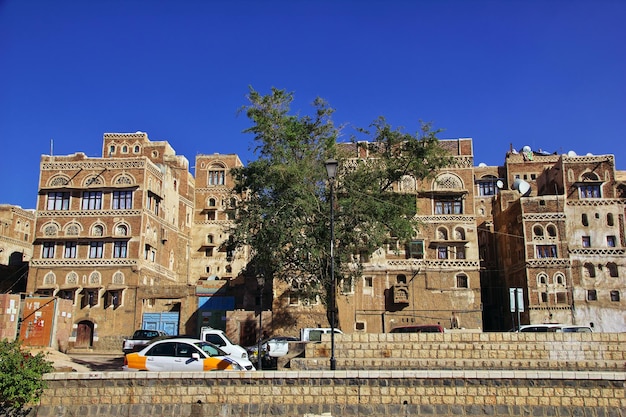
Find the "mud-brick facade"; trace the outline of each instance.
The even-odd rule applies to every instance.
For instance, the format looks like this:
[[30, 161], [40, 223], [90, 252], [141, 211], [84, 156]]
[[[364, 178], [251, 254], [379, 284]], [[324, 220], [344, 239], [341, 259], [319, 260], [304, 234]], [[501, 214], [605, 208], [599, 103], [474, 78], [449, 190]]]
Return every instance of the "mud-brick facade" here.
[[28, 271], [28, 263], [32, 256], [33, 249], [32, 245], [35, 220], [35, 214], [34, 210], [25, 210], [18, 206], [4, 204], [0, 204], [0, 293], [11, 292], [17, 293], [25, 290]]
[[[245, 270], [249, 257], [249, 249], [245, 248], [233, 250], [229, 244], [238, 206], [247, 195], [234, 193], [235, 181], [231, 170], [244, 166], [236, 154], [198, 154], [195, 163], [195, 177], [196, 185], [194, 201], [193, 227], [191, 231], [191, 261], [190, 280], [195, 286], [195, 306], [197, 310], [193, 319], [199, 328], [203, 326], [225, 329], [234, 342], [247, 346], [256, 343], [258, 333], [259, 291], [255, 277], [245, 275]], [[265, 313], [266, 327], [269, 327], [270, 315]], [[271, 300], [269, 294], [265, 300]]]
[[[421, 181], [407, 177], [393, 187], [396, 192], [415, 194], [419, 229], [411, 242], [391, 242], [364, 260], [362, 277], [349, 283], [344, 282], [339, 284], [338, 304], [341, 327], [344, 332], [385, 333], [398, 326], [439, 323], [447, 329], [454, 326], [478, 329], [482, 328], [479, 249], [478, 244], [477, 218], [474, 205], [474, 179], [472, 139], [457, 139], [440, 141], [455, 159], [452, 165], [439, 171], [434, 177]], [[355, 149], [355, 158], [368, 157], [366, 146], [362, 144]]]
[[174, 332], [185, 332], [186, 320], [192, 314], [193, 304], [189, 299], [194, 293], [188, 284], [190, 241], [193, 211], [194, 182], [186, 158], [177, 155], [167, 142], [151, 142], [145, 133], [139, 132], [132, 134], [104, 134], [102, 158], [88, 157], [81, 153], [65, 156], [42, 156], [41, 161], [36, 223], [33, 228], [34, 246], [28, 281], [28, 291], [37, 295], [56, 296], [73, 301], [73, 329], [68, 348], [120, 349], [122, 338], [132, 334], [134, 329], [152, 325], [148, 313], [169, 314], [172, 319], [169, 324]]
[[[508, 300], [507, 289], [512, 288], [523, 288], [525, 309], [521, 314], [521, 324], [554, 322], [583, 325], [593, 324], [596, 331], [611, 332], [626, 332], [626, 305], [623, 297], [626, 286], [626, 249], [624, 233], [624, 208], [626, 204], [623, 176], [616, 170], [613, 155], [595, 155], [577, 156], [573, 152], [562, 155], [546, 155], [527, 148], [521, 152], [509, 152], [506, 156], [504, 186], [495, 201], [494, 218], [503, 300]], [[508, 309], [509, 305], [502, 305], [502, 310]], [[509, 316], [511, 326], [514, 318]]]

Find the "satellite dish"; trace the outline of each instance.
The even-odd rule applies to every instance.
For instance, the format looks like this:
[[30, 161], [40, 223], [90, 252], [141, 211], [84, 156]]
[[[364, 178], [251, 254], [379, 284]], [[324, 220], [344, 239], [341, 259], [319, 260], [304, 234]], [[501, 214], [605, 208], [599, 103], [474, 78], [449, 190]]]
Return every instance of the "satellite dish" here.
[[575, 151], [571, 150], [569, 152], [568, 150], [567, 156], [570, 157], [576, 157], [577, 155]]
[[586, 156], [593, 156], [593, 154], [591, 153], [587, 153]]
[[531, 190], [531, 187], [529, 183], [520, 179], [515, 179], [515, 180], [513, 184], [513, 189], [517, 190], [524, 197], [529, 195]]
[[502, 180], [498, 180], [496, 183], [497, 188], [499, 189], [503, 189], [504, 185], [503, 181]]
[[488, 166], [484, 163], [482, 162], [477, 166], [482, 167], [486, 167]]
[[522, 150], [522, 151], [526, 153], [531, 152], [531, 147], [527, 145], [523, 147]]

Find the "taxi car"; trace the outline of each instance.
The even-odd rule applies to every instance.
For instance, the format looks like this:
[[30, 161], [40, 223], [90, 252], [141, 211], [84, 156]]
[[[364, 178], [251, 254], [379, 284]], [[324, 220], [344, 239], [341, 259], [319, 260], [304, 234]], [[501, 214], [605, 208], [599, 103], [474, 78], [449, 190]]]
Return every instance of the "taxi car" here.
[[185, 371], [195, 372], [221, 370], [246, 370], [244, 366], [213, 344], [196, 339], [188, 338], [171, 338], [157, 341], [137, 352], [125, 354], [123, 371], [155, 371], [159, 372], [168, 371], [186, 372]]

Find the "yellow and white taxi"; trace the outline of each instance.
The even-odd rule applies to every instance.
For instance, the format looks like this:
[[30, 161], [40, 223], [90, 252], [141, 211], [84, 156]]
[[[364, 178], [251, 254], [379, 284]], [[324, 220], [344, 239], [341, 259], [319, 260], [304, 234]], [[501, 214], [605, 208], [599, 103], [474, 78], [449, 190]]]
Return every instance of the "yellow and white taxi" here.
[[245, 368], [213, 344], [196, 339], [188, 338], [169, 338], [164, 340], [156, 341], [138, 352], [125, 354], [123, 371], [173, 371], [182, 372], [186, 371], [195, 372], [221, 370], [245, 370]]

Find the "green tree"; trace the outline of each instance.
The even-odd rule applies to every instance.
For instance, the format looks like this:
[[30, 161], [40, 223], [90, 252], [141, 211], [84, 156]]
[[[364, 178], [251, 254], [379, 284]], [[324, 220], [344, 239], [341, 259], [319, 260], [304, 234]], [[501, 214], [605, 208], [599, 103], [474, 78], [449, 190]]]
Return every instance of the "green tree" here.
[[22, 348], [19, 340], [12, 341], [4, 339], [0, 341], [0, 406], [3, 410], [15, 413], [19, 412], [21, 408], [38, 400], [46, 386], [46, 382], [42, 378], [42, 374], [54, 371], [52, 363], [46, 360], [44, 354], [40, 352], [34, 355]]
[[[265, 275], [266, 279], [278, 278], [297, 286], [310, 296], [329, 294], [329, 249], [330, 244], [328, 180], [324, 162], [330, 157], [340, 161], [336, 185], [335, 214], [335, 269], [337, 278], [360, 274], [360, 253], [371, 253], [382, 246], [391, 236], [404, 243], [413, 236], [418, 225], [415, 220], [416, 208], [416, 194], [400, 193], [392, 187], [407, 176], [419, 181], [452, 161], [449, 155], [440, 145], [429, 124], [422, 124], [419, 133], [410, 134], [391, 128], [382, 116], [367, 129], [358, 129], [348, 143], [336, 143], [342, 132], [332, 121], [333, 109], [322, 99], [318, 98], [313, 102], [311, 115], [292, 115], [290, 109], [294, 96], [284, 90], [272, 89], [270, 94], [264, 96], [250, 87], [247, 104], [242, 109], [253, 124], [245, 132], [253, 134], [256, 160], [244, 167], [233, 170], [237, 185], [234, 192], [248, 194], [238, 209], [233, 235], [234, 246], [250, 245], [253, 256], [248, 273]], [[367, 158], [359, 157], [358, 148], [367, 153]]]

